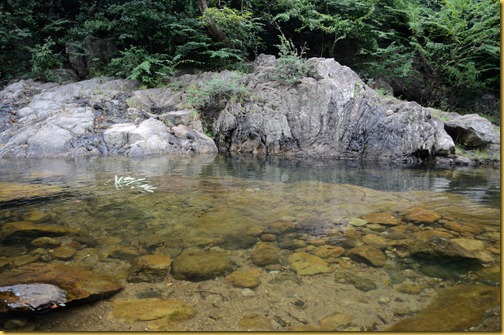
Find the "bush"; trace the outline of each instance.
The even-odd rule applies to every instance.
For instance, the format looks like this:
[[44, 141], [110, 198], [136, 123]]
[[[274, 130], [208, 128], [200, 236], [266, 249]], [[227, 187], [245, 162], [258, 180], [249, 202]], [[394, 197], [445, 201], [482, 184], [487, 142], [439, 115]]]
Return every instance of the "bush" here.
[[192, 85], [188, 87], [186, 91], [187, 95], [187, 101], [193, 108], [202, 110], [214, 107], [223, 107], [223, 102], [231, 101], [235, 102], [239, 101], [242, 102], [250, 97], [250, 91], [240, 82], [242, 75], [236, 72], [225, 72], [222, 74], [215, 75], [212, 79], [200, 85]]
[[271, 79], [275, 80], [288, 85], [293, 85], [299, 82], [303, 77], [307, 75], [309, 68], [307, 62], [302, 57], [305, 53], [305, 46], [298, 51], [293, 42], [289, 40], [282, 34], [280, 36], [280, 44], [276, 46], [279, 50], [279, 58], [277, 61], [275, 69], [271, 75]]
[[167, 81], [168, 77], [175, 73], [175, 67], [179, 64], [176, 59], [168, 60], [166, 55], [158, 54], [149, 54], [146, 50], [135, 47], [131, 47], [128, 49], [121, 52], [121, 57], [113, 58], [108, 67], [109, 73], [126, 78], [139, 81], [144, 85], [148, 87], [155, 87], [160, 85]]
[[37, 44], [34, 48], [30, 48], [31, 54], [31, 63], [32, 67], [31, 71], [31, 75], [36, 79], [47, 81], [52, 81], [57, 80], [53, 70], [56, 68], [61, 68], [64, 61], [64, 57], [61, 54], [52, 52], [52, 47], [56, 44], [50, 37], [46, 39], [44, 44]]

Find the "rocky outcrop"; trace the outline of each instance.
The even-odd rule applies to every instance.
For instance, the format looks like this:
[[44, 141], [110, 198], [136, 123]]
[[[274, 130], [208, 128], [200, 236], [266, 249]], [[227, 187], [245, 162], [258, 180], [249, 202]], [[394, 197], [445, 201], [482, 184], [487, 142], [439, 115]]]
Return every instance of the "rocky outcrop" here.
[[134, 81], [109, 78], [96, 78], [90, 80], [64, 85], [42, 85], [29, 81], [23, 81], [9, 86], [0, 93], [3, 114], [9, 114], [9, 125], [0, 135], [0, 157], [67, 157], [118, 154], [129, 156], [168, 154], [187, 155], [218, 152], [214, 142], [199, 129], [192, 129], [182, 124], [176, 126], [161, 121], [149, 112], [130, 107], [127, 101], [134, 105], [134, 100], [127, 99], [139, 85]]
[[244, 84], [251, 92], [252, 100], [246, 103], [229, 102], [219, 114], [214, 123], [214, 132], [220, 150], [238, 153], [248, 152], [255, 153], [334, 157], [349, 159], [396, 160], [411, 159], [437, 155], [446, 155], [454, 152], [454, 142], [444, 130], [439, 128], [431, 118], [431, 113], [425, 108], [415, 103], [382, 98], [362, 81], [355, 72], [331, 59], [312, 58], [307, 61], [311, 69], [308, 76], [302, 79], [298, 85], [288, 86], [269, 79], [267, 74], [275, 69], [276, 57], [260, 55], [256, 61], [253, 73], [244, 80]]
[[[28, 80], [14, 83], [0, 92], [0, 144], [0, 157], [36, 157], [116, 155], [136, 156], [170, 154], [181, 155], [215, 154], [217, 150], [228, 153], [331, 158], [418, 162], [429, 158], [451, 156], [455, 151], [455, 141], [463, 141], [467, 147], [497, 142], [491, 124], [473, 116], [461, 116], [448, 122], [432, 116], [434, 111], [414, 103], [381, 96], [362, 81], [355, 72], [331, 59], [315, 58], [308, 59], [309, 73], [296, 84], [284, 84], [270, 77], [277, 61], [274, 56], [260, 55], [255, 62], [253, 73], [238, 76], [230, 71], [174, 77], [172, 88], [140, 89], [137, 81], [99, 78], [63, 85], [38, 83]], [[211, 129], [213, 140], [204, 133], [203, 120], [207, 134]]]

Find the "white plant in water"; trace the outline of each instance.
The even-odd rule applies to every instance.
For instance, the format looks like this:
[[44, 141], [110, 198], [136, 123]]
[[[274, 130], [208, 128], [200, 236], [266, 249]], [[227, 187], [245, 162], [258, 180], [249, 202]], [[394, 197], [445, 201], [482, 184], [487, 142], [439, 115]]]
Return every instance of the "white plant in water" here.
[[131, 177], [127, 176], [118, 176], [116, 175], [114, 179], [114, 185], [116, 189], [121, 189], [126, 187], [137, 188], [143, 193], [153, 193], [156, 188], [156, 187], [153, 186], [145, 182], [145, 178], [142, 178], [138, 179]]

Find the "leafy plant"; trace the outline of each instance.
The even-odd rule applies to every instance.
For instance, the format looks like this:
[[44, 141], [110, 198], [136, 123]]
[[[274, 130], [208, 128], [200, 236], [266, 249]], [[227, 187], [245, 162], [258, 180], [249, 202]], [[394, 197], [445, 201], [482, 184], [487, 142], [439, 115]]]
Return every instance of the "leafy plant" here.
[[263, 24], [256, 18], [253, 17], [253, 13], [249, 11], [239, 10], [224, 6], [223, 8], [211, 7], [205, 10], [200, 20], [205, 23], [210, 22], [216, 25], [221, 33], [224, 34], [220, 47], [216, 50], [210, 50], [206, 52], [211, 58], [225, 65], [229, 65], [237, 62], [241, 63], [247, 58], [249, 54], [256, 54], [258, 49], [261, 44], [261, 39], [259, 35], [263, 28]]
[[114, 178], [114, 184], [115, 188], [119, 190], [124, 188], [128, 188], [128, 187], [132, 189], [137, 188], [143, 193], [153, 193], [156, 188], [149, 184], [145, 182], [145, 178], [141, 178], [139, 179], [127, 176], [120, 176], [116, 175]]
[[292, 41], [286, 38], [282, 32], [279, 38], [280, 38], [280, 44], [276, 46], [279, 50], [279, 59], [278, 59], [274, 70], [270, 77], [273, 79], [279, 81], [285, 84], [292, 85], [298, 83], [303, 77], [307, 75], [309, 68], [305, 60], [302, 58], [306, 49], [304, 45], [298, 52], [298, 50]]
[[472, 150], [468, 150], [461, 146], [462, 145], [457, 144], [456, 147], [456, 153], [457, 153], [462, 156], [470, 159], [485, 160], [500, 160], [500, 159], [499, 155], [492, 155], [489, 151], [488, 149], [480, 148]]
[[53, 52], [52, 47], [56, 44], [49, 36], [43, 44], [39, 44], [34, 47], [30, 49], [31, 53], [32, 75], [37, 79], [48, 81], [54, 81], [56, 78], [53, 71], [56, 67], [61, 67], [63, 63], [63, 57], [61, 54]]
[[167, 59], [166, 55], [158, 54], [149, 54], [146, 50], [132, 46], [128, 49], [121, 52], [121, 57], [115, 58], [114, 57], [108, 67], [110, 73], [116, 75], [139, 81], [144, 85], [148, 87], [155, 87], [160, 85], [175, 73], [175, 68], [179, 63], [177, 56], [173, 59]]
[[224, 72], [224, 74], [216, 75], [210, 80], [200, 85], [192, 85], [188, 87], [186, 91], [187, 97], [187, 102], [193, 107], [197, 109], [204, 109], [213, 106], [220, 106], [222, 101], [226, 101], [230, 100], [237, 101], [244, 101], [250, 97], [250, 92], [240, 81], [242, 77], [238, 72]]

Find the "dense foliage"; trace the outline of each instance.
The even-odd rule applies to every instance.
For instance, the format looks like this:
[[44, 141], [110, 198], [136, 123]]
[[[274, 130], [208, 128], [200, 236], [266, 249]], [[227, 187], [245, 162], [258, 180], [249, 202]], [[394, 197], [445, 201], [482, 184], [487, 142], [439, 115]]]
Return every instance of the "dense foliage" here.
[[277, 79], [293, 85], [304, 71], [300, 57], [331, 57], [355, 70], [370, 83], [379, 80], [392, 84], [396, 95], [428, 105], [455, 110], [471, 109], [472, 99], [485, 93], [498, 94], [500, 66], [500, 13], [498, 0], [214, 0], [54, 0], [46, 1], [24, 0], [4, 0], [0, 5], [0, 76], [3, 82], [20, 77], [32, 77], [44, 80], [56, 80], [53, 69], [69, 67], [69, 58], [90, 56], [86, 38], [92, 37], [113, 44], [112, 55], [89, 61], [87, 72], [77, 73], [82, 77], [101, 75], [117, 75], [136, 79], [148, 86], [156, 86], [165, 82], [179, 68], [197, 68], [213, 70], [228, 69], [241, 69], [260, 52], [273, 53], [281, 58]]

